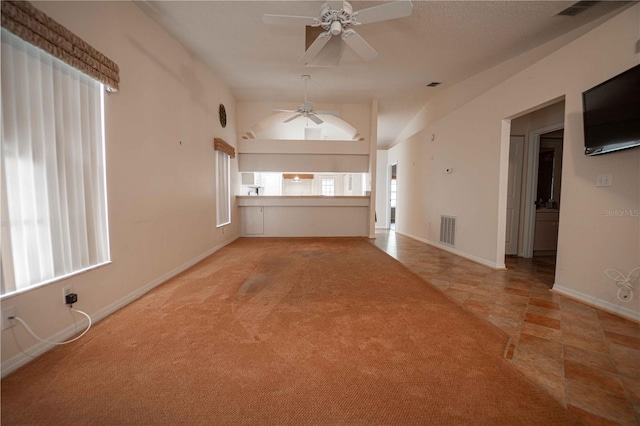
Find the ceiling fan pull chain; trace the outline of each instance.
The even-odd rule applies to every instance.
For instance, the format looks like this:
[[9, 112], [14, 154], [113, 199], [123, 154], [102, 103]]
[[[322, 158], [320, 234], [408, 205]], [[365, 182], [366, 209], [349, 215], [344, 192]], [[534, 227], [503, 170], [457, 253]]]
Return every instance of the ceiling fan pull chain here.
[[309, 79], [310, 81], [310, 75], [306, 75], [306, 74], [301, 76], [304, 82], [304, 100], [305, 106], [307, 103], [307, 83]]

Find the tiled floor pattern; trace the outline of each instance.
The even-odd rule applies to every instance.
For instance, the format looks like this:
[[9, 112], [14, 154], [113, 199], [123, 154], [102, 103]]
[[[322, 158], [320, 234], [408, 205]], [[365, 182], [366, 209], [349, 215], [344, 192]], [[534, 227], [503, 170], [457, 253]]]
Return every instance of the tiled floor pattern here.
[[508, 271], [496, 271], [390, 231], [377, 232], [374, 244], [384, 250], [448, 295], [458, 304], [503, 330], [512, 337], [505, 355], [522, 373], [541, 386], [588, 425], [640, 425], [640, 325], [551, 292], [555, 265], [547, 259], [536, 260], [517, 258], [507, 258]]

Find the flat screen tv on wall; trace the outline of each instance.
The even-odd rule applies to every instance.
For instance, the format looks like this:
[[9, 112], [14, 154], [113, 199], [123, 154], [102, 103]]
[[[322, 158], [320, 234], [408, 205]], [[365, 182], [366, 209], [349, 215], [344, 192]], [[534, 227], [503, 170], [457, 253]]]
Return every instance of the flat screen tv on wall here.
[[583, 93], [583, 109], [585, 148], [585, 155], [597, 155], [634, 147], [640, 146], [640, 64], [584, 92]]

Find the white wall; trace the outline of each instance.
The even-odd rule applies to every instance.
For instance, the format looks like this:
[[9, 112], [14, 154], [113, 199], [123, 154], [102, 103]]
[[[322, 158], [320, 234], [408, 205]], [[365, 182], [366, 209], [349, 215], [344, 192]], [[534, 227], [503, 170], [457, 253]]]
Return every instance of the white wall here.
[[255, 153], [241, 153], [238, 154], [238, 160], [239, 170], [243, 172], [329, 172], [352, 173], [365, 173], [369, 171], [369, 156], [357, 154], [333, 154], [275, 153], [271, 154]]
[[[445, 93], [426, 106], [412, 124], [421, 123], [419, 130], [388, 151], [388, 164], [398, 160], [398, 230], [436, 244], [440, 214], [449, 214], [459, 217], [456, 250], [469, 257], [500, 268], [504, 261], [504, 237], [507, 178], [509, 120], [565, 96], [565, 130], [563, 162], [563, 187], [556, 281], [554, 288], [570, 295], [639, 319], [640, 297], [625, 305], [615, 299], [616, 286], [603, 275], [606, 267], [628, 272], [640, 264], [640, 217], [606, 217], [605, 210], [632, 210], [640, 208], [640, 150], [636, 149], [595, 157], [584, 157], [583, 145], [581, 92], [639, 63], [640, 55], [634, 50], [639, 36], [640, 6], [636, 4], [570, 43], [493, 87], [452, 109]], [[614, 184], [609, 188], [596, 188], [595, 176], [606, 173], [613, 174]], [[442, 173], [448, 166], [455, 170], [449, 176]], [[459, 87], [450, 89], [457, 94]]]
[[341, 141], [273, 140], [252, 139], [238, 141], [238, 162], [239, 170], [245, 172], [368, 172], [369, 166], [370, 142], [364, 141]]
[[[120, 92], [106, 96], [106, 157], [111, 251], [112, 264], [3, 300], [2, 307], [13, 306], [17, 315], [26, 320], [39, 335], [48, 337], [73, 330], [73, 322], [61, 300], [61, 286], [72, 285], [80, 298], [77, 308], [97, 317], [103, 316], [198, 257], [235, 238], [238, 234], [237, 207], [232, 208], [232, 224], [222, 228], [215, 227], [215, 179], [213, 137], [219, 137], [236, 146], [236, 103], [228, 88], [177, 42], [133, 4], [128, 2], [42, 2], [35, 5], [119, 64], [121, 81]], [[2, 350], [3, 372], [29, 358], [17, 348], [16, 338], [21, 348], [33, 353], [44, 347], [31, 348], [35, 342], [19, 325], [12, 330], [2, 331]], [[223, 129], [216, 118], [220, 102], [226, 106], [229, 118], [227, 127]], [[232, 160], [232, 188], [238, 187], [237, 160]]]

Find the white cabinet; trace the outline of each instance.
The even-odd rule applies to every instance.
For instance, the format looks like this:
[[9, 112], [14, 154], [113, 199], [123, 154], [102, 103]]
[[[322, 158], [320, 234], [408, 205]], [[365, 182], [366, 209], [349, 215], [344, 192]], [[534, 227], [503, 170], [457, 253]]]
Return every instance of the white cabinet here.
[[249, 206], [247, 207], [243, 207], [244, 215], [244, 219], [245, 235], [263, 235], [264, 231], [264, 206]]
[[240, 222], [242, 226], [242, 235], [252, 237], [314, 237], [329, 236], [338, 237], [368, 236], [370, 196], [237, 196], [238, 205], [240, 212]]
[[558, 231], [559, 211], [546, 210], [536, 212], [536, 217], [534, 239], [534, 251], [557, 251]]

